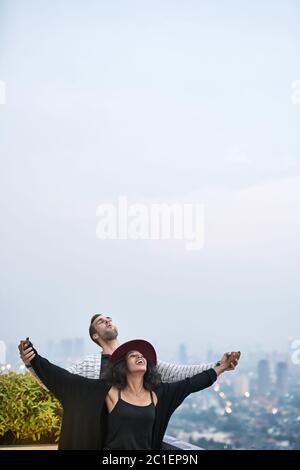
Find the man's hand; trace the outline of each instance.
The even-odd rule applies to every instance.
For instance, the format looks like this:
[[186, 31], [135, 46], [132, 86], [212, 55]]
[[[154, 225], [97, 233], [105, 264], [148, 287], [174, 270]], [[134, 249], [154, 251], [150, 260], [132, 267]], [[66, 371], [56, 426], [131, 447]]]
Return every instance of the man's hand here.
[[220, 365], [215, 366], [214, 369], [218, 375], [226, 371], [230, 371], [235, 369], [238, 363], [241, 354], [239, 350], [238, 352], [224, 353], [224, 354], [220, 362]]
[[21, 340], [18, 347], [20, 353], [20, 357], [25, 365], [28, 367], [35, 356], [35, 354], [32, 348], [29, 344], [29, 338], [26, 338], [26, 340]]

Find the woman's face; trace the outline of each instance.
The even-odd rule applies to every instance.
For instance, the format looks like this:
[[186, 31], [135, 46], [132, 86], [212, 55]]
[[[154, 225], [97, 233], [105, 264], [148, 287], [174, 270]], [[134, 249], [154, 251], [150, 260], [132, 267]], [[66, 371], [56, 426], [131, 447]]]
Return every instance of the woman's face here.
[[143, 354], [138, 351], [131, 351], [127, 354], [126, 359], [127, 368], [128, 372], [146, 372], [147, 368], [147, 361]]

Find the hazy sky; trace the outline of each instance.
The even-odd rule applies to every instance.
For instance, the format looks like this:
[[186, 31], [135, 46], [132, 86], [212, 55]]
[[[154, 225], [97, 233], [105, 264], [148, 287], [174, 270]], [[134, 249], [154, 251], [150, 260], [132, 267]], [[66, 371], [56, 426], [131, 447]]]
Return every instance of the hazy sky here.
[[[119, 325], [120, 339], [143, 337], [155, 342], [161, 355], [168, 356], [180, 342], [186, 342], [192, 353], [211, 347], [219, 350], [261, 345], [266, 348], [286, 349], [289, 337], [300, 338], [299, 266], [300, 262], [300, 104], [292, 104], [292, 83], [300, 79], [300, 7], [298, 1], [126, 0], [54, 0], [0, 0], [0, 79], [6, 82], [6, 104], [0, 106], [1, 309], [0, 339], [15, 341], [29, 334], [38, 345], [48, 338], [58, 339], [68, 336], [86, 336], [89, 319], [94, 312], [111, 314]], [[205, 246], [201, 252], [188, 252], [181, 241], [101, 241], [96, 238], [96, 207], [103, 202], [116, 202], [121, 194], [133, 202], [153, 202], [192, 201], [205, 203]]]

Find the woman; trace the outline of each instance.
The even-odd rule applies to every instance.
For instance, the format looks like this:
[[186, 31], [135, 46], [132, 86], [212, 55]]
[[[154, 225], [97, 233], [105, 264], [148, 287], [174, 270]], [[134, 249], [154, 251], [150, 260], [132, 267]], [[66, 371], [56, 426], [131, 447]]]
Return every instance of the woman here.
[[155, 350], [151, 344], [143, 340], [133, 340], [125, 343], [115, 350], [110, 358], [107, 370], [102, 380], [89, 379], [70, 373], [39, 356], [30, 343], [28, 351], [31, 365], [38, 376], [47, 387], [58, 399], [62, 404], [64, 412], [60, 439], [59, 444], [59, 449], [82, 449], [139, 450], [161, 449], [164, 435], [171, 415], [189, 394], [211, 386], [220, 374], [227, 370], [232, 370], [232, 365], [237, 357], [233, 355], [229, 356], [227, 362], [182, 381], [170, 383], [161, 383], [156, 370], [157, 359]]

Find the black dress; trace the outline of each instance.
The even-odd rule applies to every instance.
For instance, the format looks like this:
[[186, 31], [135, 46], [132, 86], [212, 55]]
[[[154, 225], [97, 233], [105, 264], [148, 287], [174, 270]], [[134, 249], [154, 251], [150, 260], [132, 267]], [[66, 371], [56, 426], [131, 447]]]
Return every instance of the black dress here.
[[121, 398], [121, 390], [119, 390], [119, 399], [112, 411], [108, 414], [107, 421], [107, 439], [105, 448], [111, 450], [150, 450], [152, 447], [152, 439], [153, 427], [155, 419], [155, 405], [154, 405], [152, 392], [150, 392], [151, 396], [151, 403], [146, 406], [139, 406], [128, 403]]

